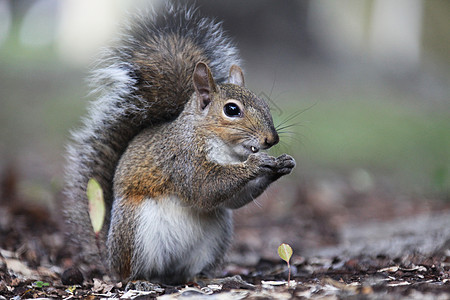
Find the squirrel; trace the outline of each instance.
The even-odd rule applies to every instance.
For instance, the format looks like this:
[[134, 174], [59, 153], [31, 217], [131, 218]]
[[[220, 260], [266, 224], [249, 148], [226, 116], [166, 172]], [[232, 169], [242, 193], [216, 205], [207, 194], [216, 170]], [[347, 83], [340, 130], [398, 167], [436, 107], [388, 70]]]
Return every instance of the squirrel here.
[[[107, 263], [110, 272], [122, 280], [146, 280], [170, 284], [183, 283], [202, 273], [208, 273], [220, 264], [232, 239], [232, 210], [242, 207], [256, 198], [273, 182], [292, 171], [295, 165], [294, 159], [286, 153], [275, 158], [262, 151], [278, 143], [279, 137], [273, 123], [268, 104], [246, 88], [237, 50], [218, 22], [200, 15], [196, 9], [168, 5], [159, 15], [139, 15], [126, 30], [118, 44], [108, 48], [90, 80], [98, 97], [92, 103], [80, 129], [73, 131], [67, 151], [64, 213], [73, 247], [81, 258], [93, 264]], [[90, 222], [86, 186], [90, 178], [96, 178], [103, 190], [106, 209], [105, 224], [98, 237], [94, 233]]]

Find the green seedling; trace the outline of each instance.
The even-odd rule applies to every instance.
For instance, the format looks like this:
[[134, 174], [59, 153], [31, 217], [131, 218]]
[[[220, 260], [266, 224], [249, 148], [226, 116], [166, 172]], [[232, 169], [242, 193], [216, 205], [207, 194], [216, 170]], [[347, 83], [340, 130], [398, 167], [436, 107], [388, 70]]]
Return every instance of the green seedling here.
[[288, 266], [288, 289], [290, 286], [290, 277], [291, 273], [290, 262], [289, 262], [291, 257], [293, 253], [293, 251], [291, 247], [287, 244], [283, 243], [278, 247], [278, 253], [281, 259], [285, 261], [287, 261], [286, 262]]
[[32, 285], [33, 287], [37, 288], [41, 288], [49, 286], [50, 284], [46, 282], [40, 281], [35, 281], [37, 282], [33, 282]]

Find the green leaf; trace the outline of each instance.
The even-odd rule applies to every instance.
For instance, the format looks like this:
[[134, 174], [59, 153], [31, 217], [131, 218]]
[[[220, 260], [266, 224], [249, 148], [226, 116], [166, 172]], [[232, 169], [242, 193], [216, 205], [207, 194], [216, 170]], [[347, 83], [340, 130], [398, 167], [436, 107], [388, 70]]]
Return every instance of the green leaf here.
[[95, 233], [98, 234], [102, 228], [105, 217], [105, 207], [103, 193], [102, 189], [98, 181], [93, 178], [91, 178], [88, 183], [87, 188], [87, 195], [89, 202], [89, 212], [92, 225]]
[[282, 259], [288, 263], [289, 265], [289, 261], [293, 253], [293, 251], [291, 247], [287, 244], [283, 243], [278, 247], [278, 253], [281, 259]]
[[50, 284], [46, 282], [41, 281], [37, 281], [33, 283], [32, 282], [32, 286], [33, 286], [37, 288], [41, 288], [45, 286], [49, 286]]

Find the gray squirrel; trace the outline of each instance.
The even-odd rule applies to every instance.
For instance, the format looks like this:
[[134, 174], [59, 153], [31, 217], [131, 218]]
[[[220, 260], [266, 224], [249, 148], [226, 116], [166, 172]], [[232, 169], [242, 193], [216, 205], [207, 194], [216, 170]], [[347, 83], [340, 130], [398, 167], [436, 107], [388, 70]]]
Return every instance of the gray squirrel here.
[[[276, 144], [279, 140], [267, 103], [244, 87], [244, 78], [236, 48], [225, 35], [220, 23], [200, 16], [195, 9], [169, 5], [159, 14], [138, 16], [127, 29], [119, 43], [108, 50], [90, 79], [98, 98], [93, 101], [80, 129], [73, 131], [67, 154], [64, 214], [74, 249], [83, 260], [100, 265], [104, 260], [111, 273], [123, 280], [146, 280], [171, 284], [184, 283], [200, 273], [208, 273], [220, 263], [231, 242], [232, 230], [232, 211], [254, 200], [275, 180], [291, 172], [295, 165], [294, 159], [288, 155], [273, 157], [262, 151]], [[90, 178], [95, 178], [103, 189], [106, 208], [105, 224], [99, 236], [95, 236], [90, 222], [86, 187]]]

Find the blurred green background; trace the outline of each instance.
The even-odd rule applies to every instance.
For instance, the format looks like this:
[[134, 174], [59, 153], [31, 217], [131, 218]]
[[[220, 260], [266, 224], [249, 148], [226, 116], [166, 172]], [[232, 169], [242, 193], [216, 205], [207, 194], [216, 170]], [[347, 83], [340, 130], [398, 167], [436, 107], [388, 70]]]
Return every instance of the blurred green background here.
[[[225, 29], [233, 37], [243, 57], [247, 86], [270, 102], [276, 124], [293, 125], [283, 130], [282, 141], [273, 152], [289, 152], [298, 162], [295, 175], [285, 181], [291, 183], [339, 179], [357, 190], [381, 189], [400, 194], [429, 195], [447, 201], [450, 197], [450, 12], [450, 1], [393, 0], [299, 1], [230, 1], [224, 2], [196, 1], [204, 14], [223, 20]], [[17, 174], [21, 192], [29, 198], [51, 203], [63, 185], [64, 146], [70, 129], [79, 125], [89, 100], [86, 76], [101, 48], [113, 42], [125, 20], [137, 10], [150, 6], [157, 10], [163, 1], [132, 1], [42, 0], [36, 1], [0, 0], [0, 175]]]

